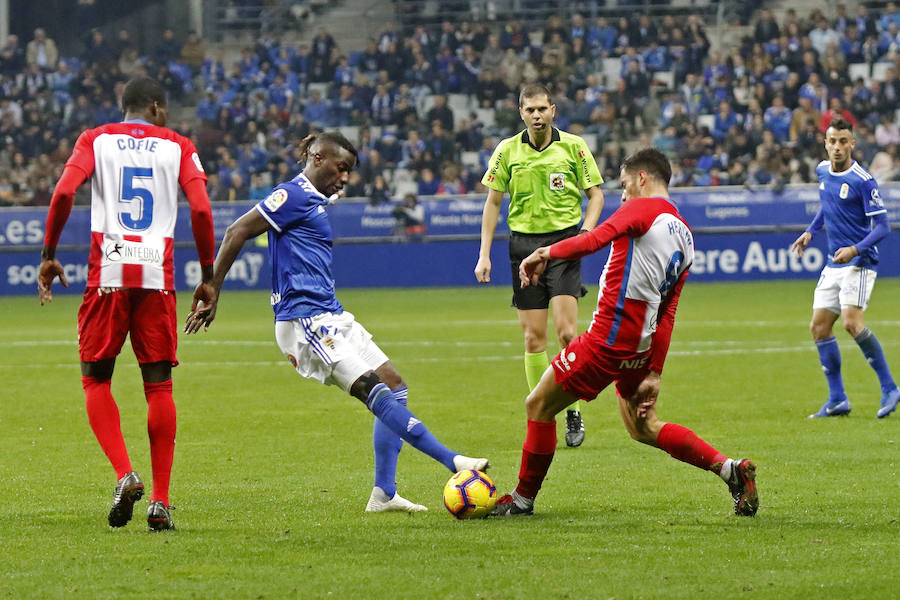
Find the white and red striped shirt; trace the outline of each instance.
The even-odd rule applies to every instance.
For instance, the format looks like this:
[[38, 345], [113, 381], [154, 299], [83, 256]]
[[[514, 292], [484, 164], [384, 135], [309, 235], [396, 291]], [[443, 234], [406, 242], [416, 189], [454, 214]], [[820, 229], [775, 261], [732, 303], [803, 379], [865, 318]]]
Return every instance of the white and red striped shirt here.
[[[92, 181], [91, 241], [87, 286], [120, 287], [174, 290], [173, 246], [179, 185], [182, 189], [195, 178], [206, 182], [206, 177], [193, 143], [187, 138], [167, 128], [140, 121], [126, 121], [84, 131], [78, 139], [66, 167], [77, 167]], [[204, 248], [200, 254], [209, 254], [209, 249]], [[202, 235], [211, 238], [211, 231]], [[205, 210], [210, 211], [207, 198]]]
[[606, 220], [591, 231], [559, 242], [550, 247], [550, 258], [577, 259], [612, 243], [610, 254], [601, 276], [597, 308], [588, 331], [598, 342], [613, 349], [629, 352], [644, 352], [651, 349], [650, 369], [660, 372], [667, 352], [679, 295], [695, 254], [692, 233], [672, 202], [665, 198], [631, 198]]

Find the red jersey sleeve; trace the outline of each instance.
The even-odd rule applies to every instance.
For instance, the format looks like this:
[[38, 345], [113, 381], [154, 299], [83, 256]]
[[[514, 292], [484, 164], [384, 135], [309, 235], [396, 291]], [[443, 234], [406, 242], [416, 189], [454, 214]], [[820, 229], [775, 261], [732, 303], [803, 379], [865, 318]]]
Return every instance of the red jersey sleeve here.
[[550, 246], [550, 258], [557, 259], [576, 260], [593, 253], [607, 245], [615, 239], [622, 236], [637, 237], [646, 234], [659, 212], [648, 209], [645, 199], [632, 199], [621, 206], [607, 219], [592, 230], [558, 242]]
[[76, 142], [71, 155], [66, 163], [66, 167], [71, 166], [76, 167], [85, 173], [85, 179], [89, 178], [93, 173], [95, 169], [95, 159], [93, 145], [96, 135], [95, 130], [85, 130], [78, 138]]
[[685, 270], [680, 276], [669, 295], [663, 299], [659, 309], [657, 326], [651, 346], [650, 353], [649, 369], [661, 374], [669, 347], [674, 325], [674, 319], [681, 292], [689, 271]]
[[206, 189], [205, 179], [195, 177], [182, 187], [190, 205], [192, 230], [201, 265], [211, 265], [214, 261], [215, 245], [214, 228], [210, 203]]
[[54, 190], [48, 212], [45, 233], [44, 245], [51, 249], [56, 247], [73, 205], [75, 194], [78, 188], [88, 177], [78, 165], [70, 164], [71, 160], [67, 164]]
[[185, 185], [193, 179], [200, 178], [205, 182], [208, 179], [203, 168], [195, 147], [191, 140], [183, 136], [179, 136], [178, 142], [180, 146], [182, 154], [181, 159], [181, 169], [179, 175], [179, 183], [183, 190]]

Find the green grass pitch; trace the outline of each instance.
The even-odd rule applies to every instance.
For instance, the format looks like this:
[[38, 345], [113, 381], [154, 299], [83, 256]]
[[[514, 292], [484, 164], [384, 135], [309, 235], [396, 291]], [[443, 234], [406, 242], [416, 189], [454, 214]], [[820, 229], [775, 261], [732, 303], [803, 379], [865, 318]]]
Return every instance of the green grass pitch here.
[[[878, 381], [845, 331], [837, 331], [853, 414], [843, 419], [806, 420], [825, 398], [826, 386], [808, 330], [813, 281], [733, 284], [688, 284], [682, 298], [660, 398], [660, 418], [683, 424], [732, 457], [751, 457], [757, 462], [761, 505], [756, 518], [736, 518], [726, 486], [718, 478], [629, 440], [609, 389], [584, 409], [587, 439], [580, 449], [559, 448], [532, 518], [456, 522], [441, 507], [440, 493], [450, 473], [406, 445], [397, 475], [400, 493], [431, 508], [426, 514], [363, 514], [372, 479], [371, 418], [360, 403], [339, 391], [297, 377], [275, 346], [267, 293], [223, 293], [218, 318], [208, 333], [181, 339], [175, 385], [179, 425], [172, 493], [177, 532], [149, 534], [146, 529], [146, 501], [137, 504], [133, 523], [116, 531], [105, 525], [115, 477], [88, 427], [77, 365], [75, 319], [78, 297], [58, 296], [51, 306], [40, 307], [36, 298], [0, 298], [3, 398], [0, 415], [0, 598], [444, 598], [896, 598], [900, 587], [900, 455], [900, 413], [877, 421]], [[521, 335], [505, 287], [459, 289], [342, 291], [338, 297], [375, 336], [409, 384], [411, 408], [448, 447], [493, 460], [491, 474], [502, 493], [514, 486], [525, 428]], [[112, 384], [134, 466], [148, 483], [151, 476], [143, 394], [134, 357], [126, 346]], [[900, 280], [880, 279], [866, 317], [900, 377]], [[580, 304], [580, 330], [586, 328], [597, 287]], [[190, 294], [180, 293], [181, 315], [185, 316]]]

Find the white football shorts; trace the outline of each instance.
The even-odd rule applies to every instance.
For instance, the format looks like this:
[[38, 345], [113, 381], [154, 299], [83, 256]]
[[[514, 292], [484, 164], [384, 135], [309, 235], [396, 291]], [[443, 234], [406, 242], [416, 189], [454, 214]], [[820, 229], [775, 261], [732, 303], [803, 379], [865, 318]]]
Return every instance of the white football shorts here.
[[336, 385], [349, 392], [351, 385], [366, 372], [376, 369], [388, 361], [388, 357], [372, 340], [372, 336], [355, 318], [350, 312], [345, 311], [339, 314], [323, 313], [310, 318], [300, 318], [289, 321], [275, 321], [275, 335], [278, 346], [301, 376], [317, 380], [328, 385]]
[[877, 272], [871, 269], [853, 266], [841, 267], [835, 267], [825, 266], [822, 271], [814, 293], [813, 309], [822, 308], [840, 314], [842, 307], [851, 306], [861, 308], [865, 310], [870, 299], [876, 278]]

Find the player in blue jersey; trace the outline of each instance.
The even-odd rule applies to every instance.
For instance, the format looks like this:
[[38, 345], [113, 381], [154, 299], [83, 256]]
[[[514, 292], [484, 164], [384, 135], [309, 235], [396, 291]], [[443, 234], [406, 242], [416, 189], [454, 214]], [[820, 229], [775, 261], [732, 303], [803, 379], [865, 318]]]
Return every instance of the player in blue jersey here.
[[456, 473], [465, 469], [485, 470], [489, 465], [488, 459], [467, 457], [445, 448], [407, 408], [407, 385], [366, 330], [337, 300], [332, 273], [332, 232], [327, 213], [327, 205], [340, 196], [358, 157], [354, 146], [340, 133], [324, 132], [305, 137], [300, 147], [304, 170], [294, 178], [275, 187], [272, 193], [228, 227], [215, 261], [211, 297], [208, 287], [198, 290], [185, 326], [185, 333], [193, 333], [208, 327], [215, 317], [220, 289], [227, 273], [246, 241], [267, 232], [269, 256], [272, 267], [272, 304], [275, 315], [275, 335], [278, 346], [291, 364], [302, 376], [340, 387], [363, 402], [376, 417], [373, 432], [375, 459], [375, 481], [365, 512], [397, 510], [415, 512], [428, 509], [403, 498], [397, 493], [395, 479], [397, 459], [404, 440]]
[[829, 261], [823, 269], [814, 293], [813, 315], [810, 327], [829, 387], [829, 398], [811, 418], [847, 415], [851, 409], [842, 381], [840, 352], [832, 327], [840, 315], [844, 327], [857, 343], [870, 366], [876, 371], [881, 387], [881, 404], [876, 416], [883, 419], [896, 409], [900, 393], [892, 377], [879, 342], [864, 322], [864, 312], [870, 299], [876, 277], [879, 257], [876, 244], [890, 232], [887, 214], [875, 179], [851, 157], [855, 142], [850, 122], [840, 118], [833, 120], [826, 132], [825, 147], [829, 158], [817, 166], [821, 207], [807, 230], [792, 244], [791, 249], [801, 256], [815, 233], [825, 227], [828, 239]]

